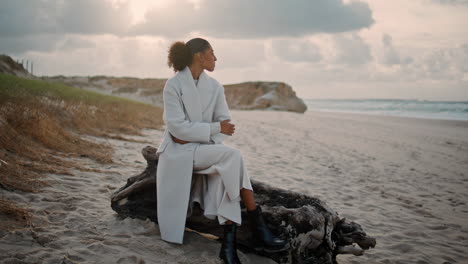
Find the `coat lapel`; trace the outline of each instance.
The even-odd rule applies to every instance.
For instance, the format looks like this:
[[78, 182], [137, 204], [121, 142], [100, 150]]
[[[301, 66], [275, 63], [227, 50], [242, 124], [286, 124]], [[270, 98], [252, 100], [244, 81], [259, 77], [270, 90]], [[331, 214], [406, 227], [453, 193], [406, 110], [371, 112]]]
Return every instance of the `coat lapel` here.
[[202, 109], [200, 100], [200, 96], [196, 87], [191, 73], [189, 67], [186, 67], [185, 69], [179, 72], [179, 79], [181, 83], [182, 89], [182, 95], [181, 95], [183, 103], [186, 109], [188, 117], [189, 117], [190, 121], [197, 122], [202, 121]]

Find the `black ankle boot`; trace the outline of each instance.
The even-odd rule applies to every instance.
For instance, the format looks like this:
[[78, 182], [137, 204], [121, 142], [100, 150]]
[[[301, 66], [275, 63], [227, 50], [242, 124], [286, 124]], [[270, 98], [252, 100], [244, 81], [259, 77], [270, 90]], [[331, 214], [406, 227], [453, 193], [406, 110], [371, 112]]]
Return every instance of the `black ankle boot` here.
[[253, 241], [253, 246], [257, 251], [262, 249], [266, 251], [272, 252], [281, 251], [287, 249], [286, 245], [287, 241], [279, 238], [272, 234], [272, 233], [267, 226], [262, 214], [261, 207], [257, 206], [256, 210], [251, 211], [247, 211], [248, 219], [252, 234]]
[[226, 264], [241, 264], [237, 254], [236, 236], [236, 232], [237, 226], [234, 222], [233, 224], [226, 224], [224, 227], [224, 236], [219, 256], [224, 262]]

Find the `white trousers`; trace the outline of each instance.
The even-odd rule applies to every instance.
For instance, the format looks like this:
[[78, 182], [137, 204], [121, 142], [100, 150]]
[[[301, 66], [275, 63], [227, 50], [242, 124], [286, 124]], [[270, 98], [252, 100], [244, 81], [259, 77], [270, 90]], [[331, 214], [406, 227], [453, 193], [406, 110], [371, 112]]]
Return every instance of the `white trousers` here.
[[189, 216], [194, 203], [197, 202], [204, 211], [204, 215], [211, 220], [217, 217], [220, 224], [224, 224], [229, 220], [239, 225], [241, 224], [240, 191], [243, 188], [253, 190], [251, 184], [242, 156], [239, 150], [221, 144], [209, 145], [200, 144], [194, 151], [194, 173], [192, 181], [189, 210]]

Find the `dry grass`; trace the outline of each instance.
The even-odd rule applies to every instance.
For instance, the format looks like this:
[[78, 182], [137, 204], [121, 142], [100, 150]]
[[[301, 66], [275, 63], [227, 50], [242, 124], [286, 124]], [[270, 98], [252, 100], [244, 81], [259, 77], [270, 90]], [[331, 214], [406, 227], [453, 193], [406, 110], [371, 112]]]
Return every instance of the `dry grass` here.
[[0, 230], [9, 230], [29, 225], [32, 217], [30, 213], [26, 209], [18, 207], [10, 201], [2, 198], [0, 198]]
[[126, 87], [121, 87], [116, 90], [112, 92], [113, 94], [124, 93], [135, 93], [140, 89], [137, 87], [132, 87], [134, 86], [128, 87], [130, 86], [124, 86]]
[[[37, 192], [47, 183], [43, 176], [48, 173], [61, 174], [71, 174], [70, 168], [86, 170], [68, 159], [64, 159], [59, 157], [87, 157], [102, 163], [112, 163], [112, 150], [110, 146], [95, 143], [82, 138], [82, 134], [97, 136], [119, 137], [118, 134], [139, 134], [142, 128], [159, 128], [162, 124], [162, 109], [148, 105], [118, 98], [89, 92], [67, 86], [23, 79], [17, 77], [0, 74], [0, 188], [11, 191], [16, 190], [30, 192]], [[20, 215], [22, 211], [3, 198], [0, 202], [0, 212], [4, 215], [15, 215], [7, 213], [16, 211]]]

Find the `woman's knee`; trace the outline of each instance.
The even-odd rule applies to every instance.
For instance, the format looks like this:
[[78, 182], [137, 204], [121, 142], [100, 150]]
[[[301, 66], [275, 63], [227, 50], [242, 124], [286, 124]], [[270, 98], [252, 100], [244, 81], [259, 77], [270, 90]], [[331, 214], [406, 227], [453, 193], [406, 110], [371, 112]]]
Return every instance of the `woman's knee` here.
[[240, 151], [240, 150], [230, 147], [227, 147], [226, 145], [225, 154], [228, 156], [241, 157], [242, 155]]

